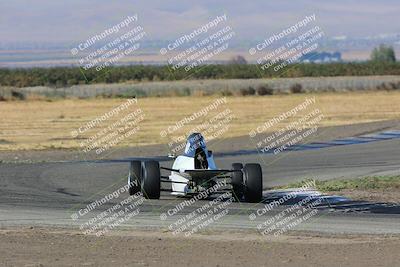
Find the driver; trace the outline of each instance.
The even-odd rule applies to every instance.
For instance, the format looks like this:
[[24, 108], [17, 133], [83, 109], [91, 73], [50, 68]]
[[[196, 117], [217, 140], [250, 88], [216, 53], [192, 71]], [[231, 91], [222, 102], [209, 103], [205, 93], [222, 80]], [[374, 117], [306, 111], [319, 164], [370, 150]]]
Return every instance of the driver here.
[[208, 152], [207, 150], [205, 141], [203, 137], [200, 133], [193, 133], [189, 135], [185, 149], [185, 156], [192, 157], [195, 159], [195, 169], [208, 169], [208, 163], [207, 158]]

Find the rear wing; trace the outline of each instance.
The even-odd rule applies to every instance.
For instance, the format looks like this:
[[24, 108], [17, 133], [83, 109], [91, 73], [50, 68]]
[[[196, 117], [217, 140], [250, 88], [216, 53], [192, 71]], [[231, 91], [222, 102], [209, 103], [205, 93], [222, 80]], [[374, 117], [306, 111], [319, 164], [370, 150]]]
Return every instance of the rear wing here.
[[160, 167], [160, 169], [162, 169], [179, 173], [180, 175], [185, 176], [188, 178], [197, 179], [210, 179], [214, 177], [224, 175], [228, 173], [235, 172], [239, 172], [242, 170], [237, 170], [219, 169], [213, 170], [215, 169], [203, 169], [187, 170], [171, 169], [173, 168]]

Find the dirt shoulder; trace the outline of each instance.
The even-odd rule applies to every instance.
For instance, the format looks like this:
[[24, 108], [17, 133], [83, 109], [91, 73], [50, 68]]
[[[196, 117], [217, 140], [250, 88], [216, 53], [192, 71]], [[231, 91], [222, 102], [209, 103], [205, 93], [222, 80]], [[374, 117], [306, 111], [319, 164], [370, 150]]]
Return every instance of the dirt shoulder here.
[[[249, 142], [248, 134], [253, 130], [258, 129], [270, 121], [282, 116], [286, 118], [270, 125], [261, 131], [271, 133], [283, 129], [290, 124], [298, 121], [313, 111], [323, 115], [316, 125], [323, 127], [373, 122], [388, 120], [398, 120], [400, 116], [400, 91], [387, 92], [310, 93], [302, 94], [240, 97], [236, 96], [222, 97], [215, 96], [191, 97], [145, 98], [132, 100], [120, 99], [101, 99], [38, 101], [12, 101], [0, 103], [0, 151], [10, 150], [14, 151], [54, 149], [73, 149], [88, 153], [107, 144], [112, 148], [100, 155], [108, 154], [120, 147], [173, 143], [173, 147], [177, 147], [174, 140], [185, 139], [188, 132], [201, 131], [208, 141], [214, 138], [222, 139], [247, 135], [247, 142]], [[291, 116], [282, 115], [305, 103], [309, 103], [304, 109], [294, 112]]]
[[275, 237], [271, 236], [265, 237], [253, 232], [218, 233], [214, 232], [192, 236], [190, 238], [173, 236], [169, 233], [141, 231], [116, 231], [106, 236], [99, 237], [80, 234], [78, 231], [59, 229], [14, 228], [0, 230], [0, 250], [1, 256], [0, 265], [5, 266], [189, 266], [341, 266], [394, 266], [399, 262], [400, 236], [339, 236], [300, 234]]

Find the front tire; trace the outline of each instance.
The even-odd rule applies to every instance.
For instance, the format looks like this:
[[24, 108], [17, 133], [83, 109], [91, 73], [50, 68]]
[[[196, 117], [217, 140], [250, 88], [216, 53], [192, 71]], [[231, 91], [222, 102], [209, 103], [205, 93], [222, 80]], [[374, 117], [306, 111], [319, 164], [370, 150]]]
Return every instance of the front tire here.
[[160, 170], [159, 163], [156, 161], [145, 161], [143, 162], [142, 163], [142, 177], [141, 190], [143, 194], [146, 199], [159, 199], [160, 197]]
[[261, 201], [262, 199], [262, 170], [260, 164], [251, 163], [249, 164], [245, 164], [243, 171], [244, 184], [245, 184], [244, 196], [246, 201], [252, 203], [257, 203]]

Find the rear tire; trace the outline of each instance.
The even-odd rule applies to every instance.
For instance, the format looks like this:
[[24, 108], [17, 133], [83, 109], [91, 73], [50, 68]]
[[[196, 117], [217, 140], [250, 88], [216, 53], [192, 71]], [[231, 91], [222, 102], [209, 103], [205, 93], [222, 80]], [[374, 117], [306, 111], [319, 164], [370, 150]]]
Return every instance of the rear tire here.
[[133, 195], [140, 191], [141, 177], [141, 161], [131, 161], [130, 166], [129, 174], [128, 179], [128, 187], [129, 195]]
[[159, 163], [156, 161], [146, 161], [142, 162], [142, 176], [141, 190], [143, 194], [143, 196], [147, 199], [159, 199], [160, 197], [160, 170]]
[[241, 171], [243, 168], [243, 164], [241, 163], [233, 163], [232, 166], [232, 170], [240, 170], [240, 172], [232, 172], [231, 174], [232, 194], [233, 198], [234, 196], [235, 201], [239, 201], [238, 202], [242, 199], [244, 192], [243, 176], [243, 172]]
[[257, 164], [252, 163], [248, 164], [245, 164], [243, 171], [244, 185], [245, 184], [244, 196], [246, 201], [252, 203], [257, 203], [261, 201], [262, 199], [262, 170], [260, 164]]

